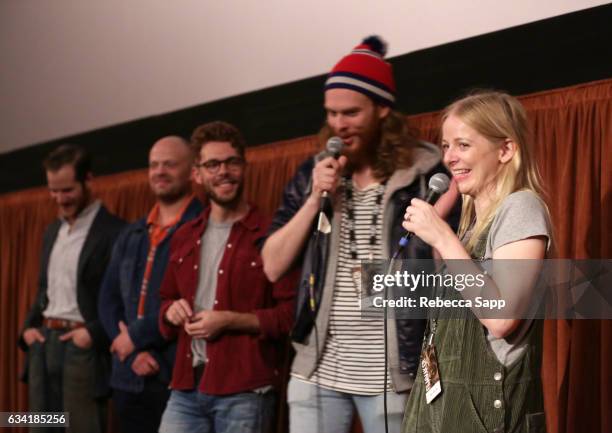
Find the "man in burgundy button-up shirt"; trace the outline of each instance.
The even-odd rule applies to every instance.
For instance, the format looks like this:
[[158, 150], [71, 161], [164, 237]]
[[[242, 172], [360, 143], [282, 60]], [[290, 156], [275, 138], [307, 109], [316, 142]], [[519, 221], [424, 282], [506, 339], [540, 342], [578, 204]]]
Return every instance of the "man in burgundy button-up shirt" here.
[[270, 283], [263, 272], [262, 263], [256, 241], [265, 235], [269, 220], [263, 217], [255, 207], [247, 203], [242, 194], [244, 175], [244, 142], [237, 128], [223, 122], [214, 122], [198, 127], [191, 137], [200, 158], [195, 171], [196, 181], [204, 187], [211, 202], [210, 206], [195, 220], [184, 225], [172, 239], [169, 264], [161, 288], [160, 331], [168, 339], [178, 337], [178, 346], [171, 385], [172, 393], [163, 417], [160, 432], [204, 431], [211, 432], [265, 432], [273, 422], [275, 401], [274, 389], [278, 384], [279, 338], [287, 334], [292, 326], [294, 306], [293, 302], [294, 292], [290, 281], [274, 284]]

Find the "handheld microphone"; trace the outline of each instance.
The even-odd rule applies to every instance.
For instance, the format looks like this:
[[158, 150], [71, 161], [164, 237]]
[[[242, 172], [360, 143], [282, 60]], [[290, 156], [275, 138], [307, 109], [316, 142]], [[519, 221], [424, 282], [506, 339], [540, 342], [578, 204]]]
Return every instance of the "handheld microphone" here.
[[[339, 157], [344, 146], [344, 143], [341, 138], [336, 136], [329, 138], [326, 144], [326, 150], [327, 154], [337, 160]], [[329, 194], [328, 191], [323, 191], [321, 197], [322, 204]]]
[[[430, 178], [428, 186], [429, 186], [425, 199], [426, 202], [432, 205], [434, 205], [443, 193], [444, 194], [448, 189], [450, 184], [450, 180], [446, 174], [442, 173], [437, 173]], [[398, 252], [405, 247], [408, 243], [409, 239], [413, 237], [414, 233], [406, 231], [406, 233], [402, 237], [399, 242], [400, 249]]]
[[338, 159], [342, 150], [344, 146], [344, 143], [340, 137], [335, 136], [330, 138], [329, 138], [326, 144], [326, 150], [330, 156], [332, 156], [336, 159]]
[[[326, 233], [329, 231], [330, 227], [329, 221], [325, 214], [325, 209], [329, 194], [328, 191], [323, 191], [320, 198], [318, 222], [314, 240], [316, 246], [318, 246], [320, 241], [320, 233]], [[334, 159], [338, 159], [342, 150], [344, 143], [341, 138], [335, 136], [330, 138], [329, 138], [326, 144], [326, 151], [328, 156], [332, 156]], [[314, 293], [315, 279], [316, 277], [314, 272], [311, 272], [309, 279], [309, 304], [312, 312], [316, 312], [316, 302]], [[315, 254], [316, 248], [312, 248], [313, 254], [312, 263], [315, 263]]]

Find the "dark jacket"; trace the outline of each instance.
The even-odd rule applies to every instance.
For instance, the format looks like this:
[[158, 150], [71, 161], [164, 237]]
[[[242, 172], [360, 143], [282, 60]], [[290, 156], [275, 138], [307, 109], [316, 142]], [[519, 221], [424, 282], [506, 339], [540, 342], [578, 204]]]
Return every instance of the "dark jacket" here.
[[[125, 222], [117, 217], [109, 213], [105, 207], [101, 206], [90, 228], [80, 254], [77, 271], [77, 301], [79, 310], [85, 321], [85, 325], [93, 341], [92, 348], [96, 355], [96, 382], [94, 394], [97, 398], [108, 394], [109, 362], [109, 341], [98, 318], [98, 310], [97, 306], [99, 289], [106, 268], [109, 261], [113, 244]], [[36, 298], [26, 317], [19, 341], [19, 347], [26, 352], [29, 348], [23, 339], [23, 329], [42, 327], [43, 313], [48, 304], [47, 287], [47, 280], [48, 268], [51, 252], [61, 226], [61, 220], [57, 219], [47, 229], [43, 238], [40, 266], [38, 290]], [[27, 380], [27, 356], [26, 365], [22, 379]]]
[[119, 335], [118, 322], [123, 321], [128, 327], [128, 332], [135, 347], [134, 352], [122, 363], [115, 354], [112, 360], [111, 387], [133, 393], [142, 392], [144, 388], [144, 378], [133, 372], [130, 366], [139, 352], [148, 351], [156, 360], [161, 367], [157, 379], [166, 384], [170, 382], [176, 344], [170, 344], [160, 334], [157, 321], [160, 307], [159, 289], [168, 263], [171, 239], [179, 227], [198, 216], [202, 209], [201, 203], [195, 197], [188, 206], [177, 224], [170, 228], [164, 240], [158, 245], [150, 275], [145, 304], [145, 317], [137, 320], [137, 311], [143, 277], [146, 266], [150, 242], [146, 219], [142, 219], [126, 227], [119, 236], [114, 246], [111, 259], [101, 286], [98, 307], [100, 320], [111, 342]]
[[217, 338], [206, 342], [206, 368], [199, 384], [195, 383], [191, 346], [192, 340], [183, 328], [168, 323], [164, 318], [166, 311], [175, 300], [183, 298], [193, 307], [199, 280], [200, 251], [207, 246], [201, 244], [201, 238], [206, 228], [210, 213], [210, 207], [197, 219], [186, 224], [178, 231], [172, 240], [170, 262], [160, 290], [162, 301], [159, 319], [160, 329], [165, 338], [172, 339], [179, 338], [171, 386], [174, 390], [188, 390], [197, 387], [201, 393], [216, 395], [226, 395], [250, 391], [267, 385], [280, 386], [280, 366], [283, 337], [287, 335], [293, 323], [294, 301], [294, 280], [285, 278], [273, 284], [265, 276], [261, 257], [256, 242], [265, 235], [269, 220], [252, 206], [247, 215], [233, 224], [219, 267], [213, 310], [253, 313], [257, 316], [260, 328], [259, 334], [235, 331], [226, 331]]
[[[319, 246], [315, 248], [314, 235], [309, 241], [301, 257], [302, 274], [297, 296], [296, 322], [292, 332], [296, 354], [292, 370], [303, 377], [310, 377], [313, 372], [324, 349], [334, 288], [341, 217], [341, 208], [342, 193], [337, 193], [328, 213], [332, 228], [330, 234], [321, 234]], [[390, 258], [404, 233], [402, 224], [404, 213], [412, 198], [425, 196], [430, 177], [439, 172], [448, 173], [441, 162], [439, 150], [432, 144], [420, 142], [414, 151], [414, 163], [410, 168], [397, 170], [388, 181], [382, 204], [383, 210], [382, 258]], [[389, 363], [394, 389], [399, 392], [408, 390], [412, 386], [418, 363], [425, 324], [424, 320], [397, 319], [389, 327]], [[269, 235], [286, 224], [301, 207], [310, 194], [312, 171], [317, 160], [325, 155], [318, 155], [303, 163], [285, 189], [281, 206], [277, 210], [269, 231]], [[431, 259], [432, 249], [419, 239], [413, 238], [401, 258]], [[313, 317], [309, 305], [309, 276], [312, 269], [317, 276], [315, 290], [318, 339], [313, 338]], [[459, 202], [448, 219], [452, 227], [457, 228], [461, 209]], [[319, 340], [319, 348], [315, 347], [315, 340]]]

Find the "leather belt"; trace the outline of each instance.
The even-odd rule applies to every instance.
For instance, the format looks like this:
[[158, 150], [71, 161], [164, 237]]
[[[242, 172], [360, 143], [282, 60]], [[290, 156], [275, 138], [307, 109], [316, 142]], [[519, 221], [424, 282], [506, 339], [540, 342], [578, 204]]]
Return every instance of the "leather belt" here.
[[43, 321], [43, 325], [49, 329], [56, 330], [71, 329], [69, 330], [80, 328], [85, 326], [84, 322], [73, 321], [64, 319], [48, 318], [44, 318]]

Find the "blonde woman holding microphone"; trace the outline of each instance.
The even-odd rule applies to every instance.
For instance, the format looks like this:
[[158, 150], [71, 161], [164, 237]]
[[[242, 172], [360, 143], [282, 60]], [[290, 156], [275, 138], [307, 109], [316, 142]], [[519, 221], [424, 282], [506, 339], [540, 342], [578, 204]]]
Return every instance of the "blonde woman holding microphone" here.
[[[441, 219], [430, 205], [416, 198], [406, 210], [404, 227], [436, 249], [445, 263], [448, 272], [459, 266], [487, 267], [499, 260], [510, 260], [513, 268], [521, 270], [511, 284], [491, 274], [487, 277], [489, 286], [493, 286], [501, 298], [511, 298], [514, 305], [529, 305], [540, 268], [529, 265], [547, 256], [552, 237], [548, 210], [542, 199], [542, 191], [529, 137], [525, 111], [519, 101], [507, 94], [489, 91], [476, 93], [455, 102], [445, 109], [442, 119], [442, 144], [445, 164], [451, 172], [463, 197], [463, 211], [458, 235]], [[540, 379], [542, 322], [521, 318], [520, 310], [500, 318], [477, 315], [470, 308], [446, 310], [431, 308], [423, 348], [422, 366], [407, 405], [402, 432], [522, 432], [545, 431], [542, 393]], [[468, 294], [449, 289], [435, 292], [447, 298], [465, 298]], [[514, 259], [531, 259], [518, 268]], [[480, 266], [469, 264], [468, 259], [481, 260]]]

